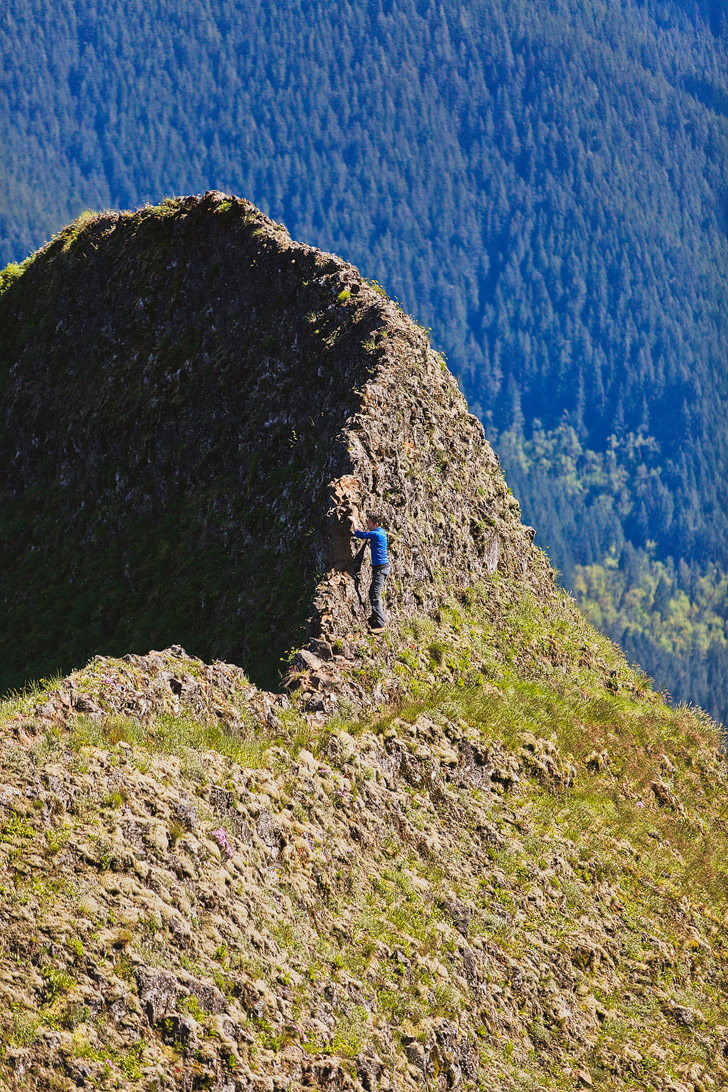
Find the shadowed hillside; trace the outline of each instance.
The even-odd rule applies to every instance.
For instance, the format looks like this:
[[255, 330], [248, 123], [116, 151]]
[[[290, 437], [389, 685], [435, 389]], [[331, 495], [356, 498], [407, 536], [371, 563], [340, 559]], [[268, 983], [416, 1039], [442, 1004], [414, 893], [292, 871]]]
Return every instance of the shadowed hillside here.
[[[298, 244], [246, 202], [214, 193], [129, 213], [81, 217], [21, 268], [5, 273], [0, 304], [2, 415], [0, 426], [0, 561], [4, 574], [0, 631], [0, 682], [6, 688], [80, 664], [95, 652], [118, 653], [180, 642], [199, 655], [241, 662], [259, 683], [276, 688], [283, 654], [327, 626], [325, 573], [351, 567], [350, 530], [368, 503], [381, 508], [391, 532], [400, 576], [389, 597], [408, 611], [431, 602], [438, 569], [461, 584], [470, 574], [524, 569], [532, 550], [484, 435], [424, 332], [345, 262]], [[349, 630], [357, 607], [349, 577], [349, 615], [335, 619], [333, 640]]]

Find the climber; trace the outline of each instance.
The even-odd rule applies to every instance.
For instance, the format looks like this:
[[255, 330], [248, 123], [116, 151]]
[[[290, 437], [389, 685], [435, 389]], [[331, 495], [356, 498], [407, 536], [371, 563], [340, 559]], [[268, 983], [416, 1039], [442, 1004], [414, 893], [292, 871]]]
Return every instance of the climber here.
[[391, 570], [387, 550], [387, 533], [381, 526], [380, 517], [376, 514], [370, 511], [367, 515], [367, 531], [361, 531], [353, 526], [353, 533], [356, 538], [368, 540], [371, 548], [372, 579], [369, 591], [369, 597], [372, 609], [371, 615], [368, 621], [371, 633], [381, 633], [385, 630], [386, 620], [381, 597], [385, 579]]

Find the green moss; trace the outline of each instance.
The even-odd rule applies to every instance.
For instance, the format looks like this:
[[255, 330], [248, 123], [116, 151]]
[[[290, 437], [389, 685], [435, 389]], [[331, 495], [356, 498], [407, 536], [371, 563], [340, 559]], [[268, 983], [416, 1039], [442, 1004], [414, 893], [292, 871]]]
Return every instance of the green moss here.
[[51, 966], [46, 966], [41, 971], [41, 976], [44, 982], [44, 997], [47, 1002], [52, 1002], [58, 997], [68, 992], [74, 986], [74, 980], [72, 976], [63, 969]]
[[6, 291], [21, 278], [28, 266], [30, 260], [26, 259], [23, 263], [12, 262], [0, 272], [0, 295]]

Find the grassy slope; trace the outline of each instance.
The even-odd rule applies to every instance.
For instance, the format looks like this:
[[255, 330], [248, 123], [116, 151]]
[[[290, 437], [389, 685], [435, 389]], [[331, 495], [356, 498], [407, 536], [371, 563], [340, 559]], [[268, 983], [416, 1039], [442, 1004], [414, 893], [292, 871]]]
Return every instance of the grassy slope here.
[[[358, 669], [371, 687], [389, 670], [405, 673], [411, 700], [363, 721], [351, 715], [314, 724], [290, 709], [273, 729], [253, 722], [243, 689], [231, 686], [214, 722], [162, 703], [145, 723], [113, 713], [122, 684], [144, 691], [144, 662], [95, 661], [73, 681], [108, 712], [95, 721], [79, 716], [43, 734], [40, 712], [53, 690], [17, 698], [2, 709], [6, 732], [17, 741], [3, 750], [1, 850], [4, 950], [0, 1003], [4, 1009], [3, 1066], [25, 1068], [23, 1087], [71, 1088], [82, 1067], [99, 1087], [180, 1088], [184, 1078], [211, 1085], [223, 1075], [257, 1089], [268, 1075], [321, 1086], [446, 1087], [452, 1081], [487, 1089], [595, 1087], [701, 1089], [726, 1081], [728, 963], [724, 800], [728, 777], [717, 728], [696, 710], [668, 708], [565, 601], [548, 611], [524, 589], [498, 579], [389, 635], [391, 659], [364, 641]], [[208, 668], [169, 655], [170, 675], [205, 678]], [[166, 992], [161, 1002], [149, 985], [161, 973]], [[462, 671], [479, 647], [479, 668]]]

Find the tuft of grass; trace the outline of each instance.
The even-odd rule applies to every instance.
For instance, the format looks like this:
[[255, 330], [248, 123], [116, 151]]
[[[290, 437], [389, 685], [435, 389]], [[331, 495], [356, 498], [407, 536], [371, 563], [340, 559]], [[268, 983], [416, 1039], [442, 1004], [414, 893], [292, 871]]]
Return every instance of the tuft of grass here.
[[448, 650], [446, 645], [441, 641], [433, 641], [427, 647], [427, 651], [431, 659], [436, 665], [441, 666], [444, 664], [446, 656]]
[[[187, 763], [190, 773], [198, 769], [194, 754], [213, 750], [241, 766], [252, 768], [264, 766], [266, 754], [273, 741], [250, 728], [240, 732], [227, 729], [215, 721], [204, 721], [185, 714], [176, 715], [169, 713], [156, 716], [144, 724], [134, 718], [115, 716], [94, 720], [80, 716], [71, 722], [69, 740], [71, 747], [77, 751], [85, 747], [103, 748], [125, 742], [151, 753], [174, 755]], [[108, 803], [113, 806], [119, 806], [109, 797]], [[204, 764], [198, 768], [204, 770]]]
[[3, 823], [0, 829], [0, 842], [6, 842], [11, 843], [18, 839], [33, 839], [36, 833], [34, 827], [23, 816], [13, 812], [9, 816]]
[[47, 966], [41, 970], [41, 976], [44, 981], [44, 997], [47, 1002], [52, 1002], [58, 997], [66, 993], [72, 988], [75, 983], [73, 978], [65, 969]]
[[85, 228], [98, 218], [99, 214], [87, 209], [82, 212], [74, 221], [61, 231], [56, 238], [60, 244], [61, 253], [67, 252], [76, 241]]
[[363, 1006], [357, 1005], [345, 1016], [338, 1021], [330, 1045], [330, 1052], [350, 1058], [354, 1058], [360, 1053], [366, 1039], [366, 1033], [370, 1017], [368, 1012]]
[[10, 262], [0, 273], [0, 296], [20, 279], [30, 263], [27, 258], [23, 263]]
[[79, 937], [74, 936], [67, 939], [67, 947], [72, 954], [75, 962], [81, 963], [85, 955], [85, 951], [83, 943]]
[[144, 206], [142, 212], [148, 213], [160, 218], [164, 218], [175, 215], [179, 210], [182, 203], [179, 198], [174, 198], [168, 197], [155, 206], [149, 205]]
[[11, 1013], [9, 1027], [6, 1032], [7, 1036], [6, 1042], [11, 1045], [23, 1047], [31, 1046], [39, 1037], [41, 1024], [41, 1018], [38, 1013], [23, 1009], [15, 1002], [10, 1002]]
[[62, 675], [58, 673], [48, 678], [42, 678], [29, 683], [20, 690], [11, 690], [0, 702], [0, 721], [8, 720], [12, 718], [29, 714], [35, 706], [45, 695], [49, 694], [58, 687], [62, 680]]

